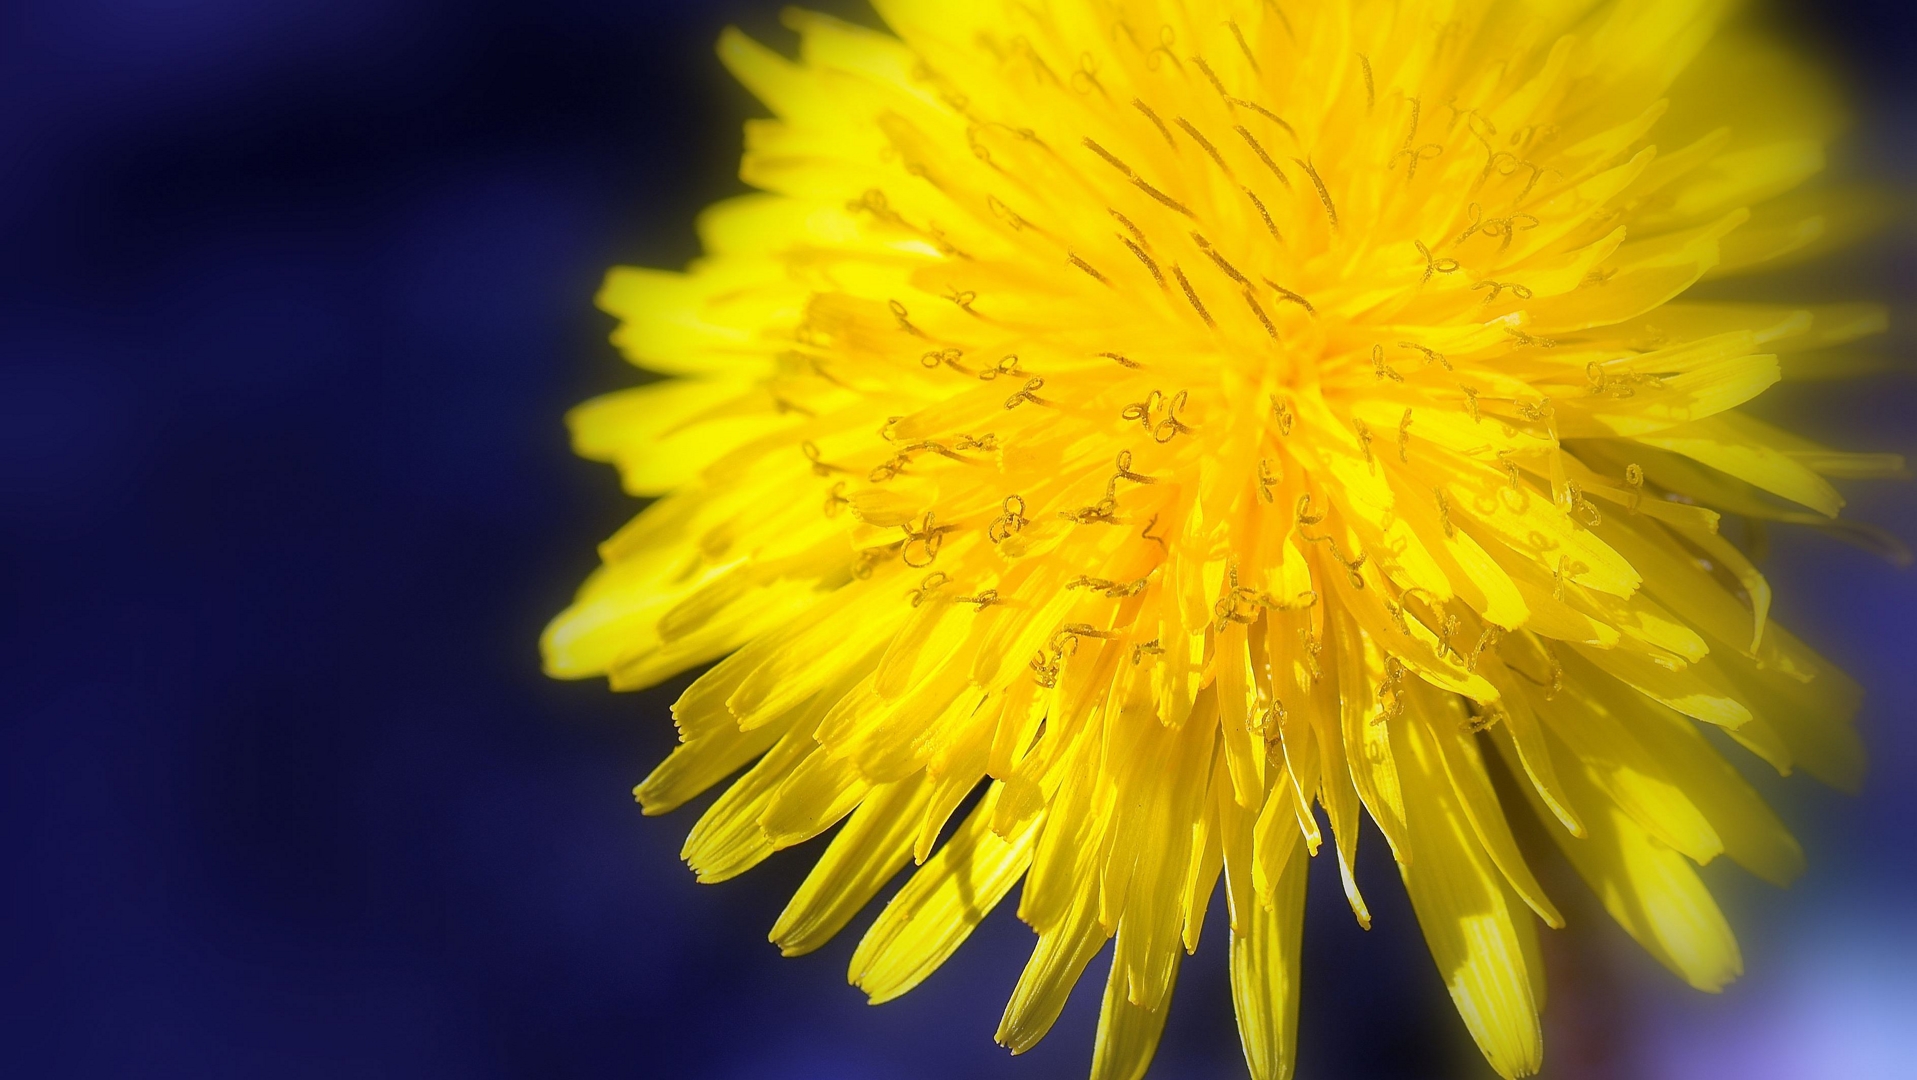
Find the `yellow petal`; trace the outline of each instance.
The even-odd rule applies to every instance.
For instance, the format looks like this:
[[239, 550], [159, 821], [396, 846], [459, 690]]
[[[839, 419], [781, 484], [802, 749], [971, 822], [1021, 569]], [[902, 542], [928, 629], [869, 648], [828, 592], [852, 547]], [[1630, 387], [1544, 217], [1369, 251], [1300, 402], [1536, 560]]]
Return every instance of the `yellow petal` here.
[[872, 790], [835, 837], [774, 924], [768, 938], [787, 956], [801, 955], [822, 946], [846, 924], [908, 860], [918, 819], [932, 791], [922, 774]]
[[734, 727], [719, 728], [683, 742], [633, 790], [647, 816], [670, 812], [764, 754], [791, 729], [796, 713], [785, 722], [766, 725], [749, 732], [743, 732]]
[[1573, 795], [1592, 808], [1586, 815], [1587, 836], [1578, 839], [1554, 830], [1548, 830], [1615, 920], [1645, 949], [1697, 989], [1715, 992], [1742, 972], [1741, 954], [1724, 918], [1688, 860], [1656, 840], [1607, 799], [1603, 799], [1581, 765], [1562, 772]]
[[1007, 893], [1028, 866], [1037, 820], [1028, 822], [1009, 839], [1002, 838], [989, 827], [1001, 787], [995, 784], [953, 835], [907, 883], [889, 903], [861, 941], [851, 960], [849, 978], [876, 1004], [896, 998], [918, 985], [948, 958]]
[[1699, 864], [1707, 863], [1724, 849], [1720, 837], [1690, 799], [1681, 783], [1634, 733], [1628, 721], [1648, 710], [1623, 689], [1573, 658], [1567, 658], [1566, 689], [1549, 701], [1536, 701], [1538, 712], [1548, 720], [1549, 730], [1574, 752], [1597, 787], [1646, 831]]
[[[1091, 1080], [1142, 1080], [1156, 1051], [1170, 1007], [1169, 987], [1161, 1000], [1151, 1006], [1136, 1004], [1127, 998], [1125, 988], [1126, 981], [1119, 966], [1115, 963], [1107, 983], [1096, 1034]], [[1171, 978], [1175, 979], [1181, 953], [1173, 952]]]
[[1441, 768], [1436, 747], [1422, 725], [1409, 724], [1398, 727], [1406, 749], [1403, 773], [1409, 814], [1411, 861], [1401, 861], [1401, 872], [1429, 948], [1461, 1017], [1489, 1063], [1505, 1078], [1536, 1074], [1542, 1059], [1542, 1036], [1524, 946], [1513, 921], [1531, 918], [1527, 912], [1513, 911], [1497, 871], [1479, 843]]
[[1245, 1056], [1253, 1080], [1289, 1080], [1295, 1063], [1302, 926], [1308, 861], [1300, 856], [1288, 859], [1267, 903], [1253, 904], [1242, 929], [1232, 932], [1230, 973], [1234, 1007]]
[[758, 820], [769, 843], [776, 849], [795, 845], [820, 834], [850, 813], [870, 791], [871, 785], [851, 763], [819, 748], [808, 755], [772, 794]]
[[1455, 699], [1449, 703], [1427, 702], [1414, 721], [1427, 725], [1427, 735], [1442, 764], [1458, 804], [1472, 828], [1474, 836], [1514, 892], [1553, 929], [1564, 926], [1564, 920], [1533, 875], [1518, 848], [1461, 708]]
[[692, 830], [682, 850], [682, 856], [702, 883], [714, 883], [734, 877], [762, 861], [776, 850], [758, 823], [777, 790], [816, 748], [808, 733], [799, 729], [784, 736], [759, 762], [715, 801]]
[[[994, 1039], [1017, 1055], [1037, 1044], [1054, 1024], [1080, 974], [1111, 933], [1096, 919], [1095, 901], [1082, 891], [1065, 917], [1056, 926], [1040, 933], [1038, 942], [1013, 991]], [[1122, 1002], [1124, 997], [1124, 975], [1122, 969], [1114, 965], [1107, 990], [1108, 997], [1115, 991]]]

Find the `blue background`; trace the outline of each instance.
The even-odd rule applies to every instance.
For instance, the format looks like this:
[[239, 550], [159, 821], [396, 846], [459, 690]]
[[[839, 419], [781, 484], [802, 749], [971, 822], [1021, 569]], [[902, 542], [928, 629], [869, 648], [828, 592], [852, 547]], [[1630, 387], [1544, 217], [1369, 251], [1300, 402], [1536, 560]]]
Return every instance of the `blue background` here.
[[[609, 471], [571, 458], [559, 417], [571, 403], [630, 381], [589, 301], [608, 264], [678, 265], [695, 253], [690, 220], [700, 205], [737, 189], [738, 124], [754, 108], [712, 59], [711, 44], [727, 21], [779, 43], [773, 3], [612, 0], [11, 0], [0, 5], [0, 700], [0, 1062], [22, 1077], [1073, 1077], [1088, 1064], [1102, 960], [1047, 1043], [1012, 1060], [989, 1037], [1032, 937], [1005, 906], [926, 987], [877, 1010], [842, 981], [854, 933], [811, 957], [783, 961], [763, 936], [813, 852], [786, 853], [734, 884], [696, 887], [675, 856], [697, 810], [644, 820], [627, 792], [671, 744], [666, 691], [627, 697], [540, 676], [534, 639], [593, 563], [592, 545], [633, 511]], [[1775, 785], [1813, 852], [1806, 882], [1779, 894], [1719, 872], [1753, 974], [1719, 999], [1691, 995], [1570, 901], [1589, 934], [1552, 936], [1551, 1077], [1875, 1079], [1917, 1056], [1917, 934], [1905, 926], [1917, 880], [1917, 735], [1912, 734], [1917, 581], [1820, 537], [1779, 533], [1770, 562], [1783, 618], [1872, 687], [1864, 721], [1877, 769], [1861, 799]], [[1328, 866], [1315, 866], [1306, 952], [1305, 1077], [1489, 1076], [1461, 1035], [1374, 833], [1362, 872], [1378, 928], [1353, 928]], [[1881, 0], [1797, 12], [1802, 31], [1848, 67], [1864, 120], [1843, 158], [1896, 186], [1914, 176], [1911, 8]], [[1216, 918], [1185, 974], [1155, 1078], [1241, 1076]], [[1802, 392], [1795, 421], [1841, 445], [1913, 450], [1912, 383], [1896, 377]], [[1911, 296], [1910, 247], [1887, 240], [1799, 286], [1796, 294]], [[1855, 512], [1917, 538], [1910, 487], [1853, 485]], [[1909, 323], [1885, 350], [1909, 353]]]

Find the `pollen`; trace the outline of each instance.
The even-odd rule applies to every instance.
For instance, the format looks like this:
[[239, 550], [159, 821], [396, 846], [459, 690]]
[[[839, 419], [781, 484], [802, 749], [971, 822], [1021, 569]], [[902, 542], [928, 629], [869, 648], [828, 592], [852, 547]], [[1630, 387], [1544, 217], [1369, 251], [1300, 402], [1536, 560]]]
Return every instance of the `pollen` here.
[[1144, 1073], [1215, 892], [1229, 908], [1230, 980], [1245, 1057], [1256, 1080], [1292, 1074], [1305, 875], [1327, 853], [1358, 921], [1370, 924], [1354, 861], [1361, 815], [1377, 823], [1457, 1012], [1492, 1068], [1510, 1078], [1541, 1068], [1539, 924], [1563, 925], [1515, 836], [1548, 834], [1619, 924], [1681, 979], [1709, 991], [1741, 971], [1737, 943], [1695, 869], [1721, 855], [1773, 883], [1798, 873], [1799, 846], [1700, 730], [1717, 727], [1769, 765], [1850, 786], [1862, 767], [1852, 683], [1769, 619], [1770, 588], [1748, 554], [1718, 530], [1722, 514], [1893, 543], [1845, 521], [1832, 479], [1901, 475], [1901, 460], [1824, 448], [1744, 414], [1740, 406], [1885, 321], [1866, 306], [1733, 303], [1687, 297], [1696, 282], [1754, 271], [1812, 241], [1826, 218], [1814, 196], [1770, 203], [1821, 167], [1816, 109], [1770, 110], [1781, 94], [1826, 101], [1817, 75], [1759, 37], [1718, 35], [1716, 0], [1538, 0], [1520, 5], [1334, 0], [877, 1], [889, 33], [789, 10], [796, 60], [728, 31], [718, 53], [772, 115], [748, 123], [741, 176], [756, 192], [713, 205], [698, 219], [705, 255], [684, 272], [615, 268], [599, 296], [626, 356], [663, 378], [580, 405], [568, 418], [579, 453], [618, 465], [627, 492], [655, 500], [599, 549], [605, 562], [542, 638], [549, 673], [637, 689], [704, 667], [672, 708], [682, 743], [635, 791], [649, 815], [731, 782], [695, 825], [683, 855], [701, 882], [734, 878], [777, 850], [832, 835], [770, 935], [787, 955], [818, 949], [911, 865], [852, 957], [849, 979], [878, 1003], [923, 982], [1012, 891], [1037, 941], [996, 1034], [1016, 1054], [1044, 1037], [1095, 954], [1113, 937], [1092, 1075], [1133, 1080]]

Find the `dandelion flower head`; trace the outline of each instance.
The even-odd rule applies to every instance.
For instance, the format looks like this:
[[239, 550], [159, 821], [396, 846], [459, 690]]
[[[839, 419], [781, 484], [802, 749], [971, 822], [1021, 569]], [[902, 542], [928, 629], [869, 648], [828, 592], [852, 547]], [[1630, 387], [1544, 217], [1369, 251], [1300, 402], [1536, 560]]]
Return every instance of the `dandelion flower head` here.
[[1841, 529], [1832, 478], [1896, 474], [1896, 458], [1828, 450], [1737, 411], [1780, 379], [1824, 372], [1833, 346], [1882, 328], [1878, 309], [1684, 300], [1697, 281], [1754, 269], [1818, 241], [1831, 208], [1816, 195], [1784, 195], [1820, 169], [1833, 115], [1822, 85], [1773, 43], [1721, 29], [1729, 5], [1711, 0], [876, 0], [891, 34], [795, 11], [796, 61], [728, 31], [719, 55], [773, 115], [747, 124], [742, 177], [758, 192], [714, 205], [698, 221], [706, 254], [685, 273], [615, 269], [599, 298], [629, 359], [665, 378], [583, 404], [570, 418], [580, 453], [617, 464], [629, 492], [658, 499], [600, 549], [605, 562], [543, 639], [549, 671], [638, 689], [707, 663], [673, 708], [683, 743], [636, 791], [647, 813], [666, 812], [746, 768], [697, 822], [683, 853], [701, 881], [719, 881], [840, 826], [771, 933], [788, 955], [817, 948], [914, 863], [857, 948], [849, 977], [876, 1002], [902, 995], [933, 972], [1016, 886], [1017, 913], [1038, 935], [996, 1036], [1016, 1053], [1040, 1040], [1093, 956], [1114, 937], [1092, 1071], [1100, 1079], [1142, 1076], [1215, 891], [1229, 907], [1231, 991], [1252, 1076], [1288, 1077], [1293, 1060], [1305, 870], [1328, 852], [1358, 921], [1371, 919], [1353, 867], [1361, 813], [1387, 840], [1442, 981], [1490, 1066], [1510, 1078], [1540, 1067], [1538, 923], [1563, 923], [1514, 840], [1512, 818], [1534, 817], [1631, 937], [1690, 984], [1713, 990], [1740, 973], [1739, 949], [1694, 867], [1721, 855], [1774, 883], [1798, 872], [1800, 848], [1699, 727], [1714, 727], [1768, 764], [1847, 786], [1861, 770], [1851, 683], [1768, 619], [1769, 587], [1720, 517]]

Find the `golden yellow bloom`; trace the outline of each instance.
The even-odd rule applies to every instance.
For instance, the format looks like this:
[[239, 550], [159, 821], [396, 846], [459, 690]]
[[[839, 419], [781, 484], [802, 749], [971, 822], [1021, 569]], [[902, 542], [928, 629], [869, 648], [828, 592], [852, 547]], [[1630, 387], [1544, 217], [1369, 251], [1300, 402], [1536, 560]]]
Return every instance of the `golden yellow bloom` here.
[[1773, 200], [1819, 170], [1833, 115], [1819, 83], [1761, 40], [1717, 34], [1718, 0], [877, 0], [896, 37], [797, 12], [798, 62], [728, 32], [720, 56], [776, 117], [748, 124], [743, 178], [764, 192], [716, 204], [699, 221], [707, 254], [686, 273], [616, 269], [599, 297], [634, 363], [672, 377], [586, 403], [570, 417], [580, 453], [618, 464], [630, 493], [661, 498], [601, 548], [605, 563], [543, 639], [549, 671], [635, 689], [718, 659], [673, 706], [683, 743], [636, 791], [647, 813], [666, 812], [755, 761], [694, 827], [684, 855], [702, 881], [727, 878], [844, 822], [771, 934], [788, 955], [823, 944], [909, 860], [920, 864], [859, 945], [849, 976], [878, 1002], [926, 979], [1023, 877], [1017, 912], [1039, 935], [997, 1036], [1016, 1053], [1043, 1037], [1090, 958], [1115, 934], [1093, 1075], [1141, 1076], [1222, 871], [1239, 1027], [1254, 1078], [1291, 1073], [1305, 869], [1329, 828], [1352, 911], [1369, 922], [1352, 864], [1361, 807], [1388, 838], [1439, 971], [1484, 1056], [1505, 1077], [1539, 1068], [1542, 986], [1533, 918], [1562, 923], [1521, 856], [1506, 817], [1535, 813], [1623, 928], [1693, 986], [1714, 990], [1740, 972], [1738, 947], [1692, 866], [1722, 854], [1771, 882], [1798, 872], [1799, 847], [1693, 722], [1715, 726], [1775, 767], [1850, 785], [1861, 770], [1852, 684], [1767, 619], [1769, 586], [1718, 528], [1720, 515], [1828, 526], [1842, 502], [1825, 478], [1895, 474], [1899, 460], [1823, 449], [1735, 411], [1779, 379], [1829, 371], [1831, 346], [1882, 329], [1880, 310], [1682, 301], [1686, 289], [1811, 245], [1828, 221], [1816, 199]]

